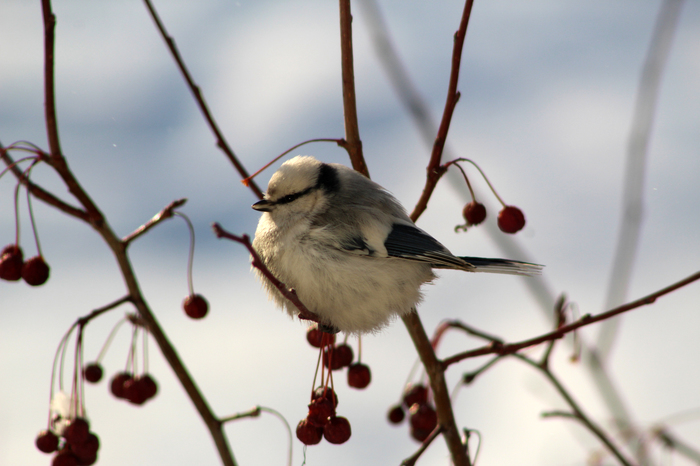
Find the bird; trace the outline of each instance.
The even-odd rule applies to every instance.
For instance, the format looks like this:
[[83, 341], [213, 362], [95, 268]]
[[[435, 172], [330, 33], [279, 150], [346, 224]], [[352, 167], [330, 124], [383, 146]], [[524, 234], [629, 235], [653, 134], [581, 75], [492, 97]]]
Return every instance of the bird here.
[[[470, 272], [484, 272], [530, 276], [539, 275], [543, 266], [513, 260], [455, 256], [445, 246], [412, 222], [398, 200], [383, 187], [356, 171], [341, 164], [322, 162], [311, 156], [298, 155], [288, 160], [272, 175], [263, 198], [251, 206], [261, 214], [252, 245], [265, 266], [276, 278], [295, 291], [300, 301], [318, 318], [319, 329], [331, 333], [362, 334], [379, 332], [394, 319], [413, 311], [422, 298], [421, 286], [436, 279], [433, 269], [452, 269]], [[255, 272], [272, 300], [293, 317], [300, 312], [256, 267]]]

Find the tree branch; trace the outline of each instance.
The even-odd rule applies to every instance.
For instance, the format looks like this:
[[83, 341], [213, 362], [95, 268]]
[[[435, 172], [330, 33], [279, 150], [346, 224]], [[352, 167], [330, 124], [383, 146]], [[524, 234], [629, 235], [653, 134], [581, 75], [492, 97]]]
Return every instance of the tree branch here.
[[[161, 35], [164, 40], [193, 95], [200, 109], [216, 139], [216, 144], [224, 153], [237, 170], [242, 179], [246, 179], [250, 176], [247, 171], [240, 162], [222, 134], [205, 101], [200, 89], [196, 84], [193, 79], [180, 55], [174, 40], [168, 33], [158, 15], [150, 0], [143, 0]], [[248, 185], [258, 198], [262, 200], [263, 194], [259, 187], [251, 180]]]
[[339, 0], [340, 6], [340, 34], [343, 101], [346, 147], [354, 169], [368, 177], [369, 173], [368, 168], [364, 159], [359, 131], [355, 92], [352, 37], [352, 18], [350, 0]]
[[462, 51], [468, 24], [474, 0], [466, 0], [459, 28], [455, 34], [452, 58], [452, 64], [447, 96], [442, 118], [433, 147], [430, 160], [427, 169], [427, 179], [421, 196], [410, 217], [415, 222], [425, 210], [437, 183], [446, 170], [441, 165], [441, 159], [453, 113], [460, 96], [457, 88], [460, 69]]
[[696, 272], [688, 277], [647, 296], [631, 302], [596, 316], [585, 315], [575, 322], [561, 327], [553, 331], [531, 339], [516, 343], [508, 344], [497, 343], [495, 340], [491, 345], [458, 354], [442, 361], [446, 367], [457, 362], [467, 359], [488, 354], [497, 354], [501, 355], [512, 354], [522, 349], [556, 339], [560, 339], [567, 334], [577, 329], [615, 316], [642, 306], [654, 303], [656, 299], [700, 279], [700, 272]]

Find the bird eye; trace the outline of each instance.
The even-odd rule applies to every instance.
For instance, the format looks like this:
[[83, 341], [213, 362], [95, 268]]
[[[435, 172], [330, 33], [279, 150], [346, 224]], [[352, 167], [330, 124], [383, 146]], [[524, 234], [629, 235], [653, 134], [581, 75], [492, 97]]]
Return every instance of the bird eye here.
[[287, 195], [281, 198], [277, 201], [278, 204], [282, 204], [289, 203], [295, 200], [299, 197], [300, 193], [296, 193], [288, 195]]

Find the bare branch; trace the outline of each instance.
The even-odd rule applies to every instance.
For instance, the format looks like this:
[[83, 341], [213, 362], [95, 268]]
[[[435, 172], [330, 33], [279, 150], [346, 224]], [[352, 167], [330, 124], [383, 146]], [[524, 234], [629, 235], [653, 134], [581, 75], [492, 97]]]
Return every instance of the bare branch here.
[[575, 322], [561, 327], [556, 330], [534, 338], [517, 343], [497, 345], [491, 345], [461, 353], [441, 361], [446, 366], [447, 366], [466, 359], [489, 354], [499, 354], [501, 355], [512, 354], [522, 349], [556, 339], [559, 339], [568, 333], [588, 325], [608, 319], [620, 314], [655, 302], [658, 298], [700, 279], [700, 271], [680, 281], [647, 296], [631, 302], [596, 316], [585, 315]]
[[473, 0], [466, 0], [459, 28], [455, 34], [452, 58], [452, 65], [446, 101], [441, 122], [436, 136], [427, 170], [427, 179], [421, 196], [410, 217], [415, 222], [425, 210], [436, 185], [441, 176], [445, 173], [445, 169], [441, 166], [441, 159], [453, 113], [460, 95], [457, 89], [460, 69], [462, 51], [473, 3]]
[[401, 462], [401, 466], [414, 466], [417, 461], [423, 453], [424, 453], [435, 438], [442, 433], [442, 426], [438, 425], [428, 436], [422, 443], [416, 452], [408, 458]]
[[[247, 171], [240, 162], [226, 141], [211, 113], [205, 101], [199, 86], [196, 85], [180, 55], [174, 40], [167, 32], [150, 0], [143, 0], [152, 18], [179, 68], [199, 106], [202, 113], [215, 136], [217, 145], [229, 159], [238, 172], [242, 179], [246, 179], [250, 176]], [[262, 199], [263, 193], [255, 183], [251, 181], [248, 185], [258, 198]]]
[[174, 209], [179, 208], [187, 202], [187, 199], [183, 198], [174, 201], [164, 208], [147, 222], [133, 232], [122, 239], [125, 246], [129, 245], [131, 241], [139, 237], [161, 222], [172, 217]]
[[300, 300], [297, 295], [295, 290], [288, 287], [274, 276], [269, 270], [253, 247], [248, 236], [248, 235], [237, 236], [230, 233], [223, 229], [220, 224], [215, 223], [211, 226], [217, 238], [226, 238], [244, 245], [248, 250], [252, 257], [252, 266], [258, 269], [279, 291], [282, 295], [296, 306], [299, 311], [299, 318], [319, 323], [319, 318], [307, 308]]
[[352, 37], [352, 18], [350, 0], [340, 0], [340, 13], [341, 57], [343, 100], [346, 140], [347, 145], [345, 147], [348, 152], [354, 169], [368, 177], [369, 173], [363, 154], [361, 141], [359, 133], [359, 127], [357, 113], [355, 92]]

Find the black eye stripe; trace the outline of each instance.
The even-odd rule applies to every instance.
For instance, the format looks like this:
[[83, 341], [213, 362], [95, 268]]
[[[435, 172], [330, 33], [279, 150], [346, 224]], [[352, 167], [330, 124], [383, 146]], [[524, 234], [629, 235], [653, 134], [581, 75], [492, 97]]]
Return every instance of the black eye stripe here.
[[275, 201], [274, 200], [274, 204], [285, 204], [290, 203], [303, 196], [311, 192], [316, 187], [310, 187], [303, 191], [298, 192], [287, 195]]

